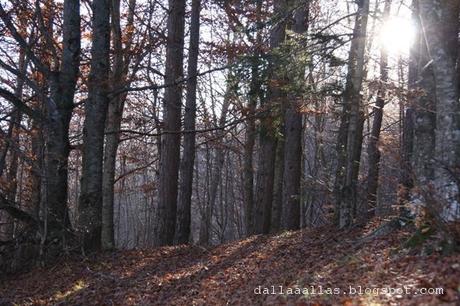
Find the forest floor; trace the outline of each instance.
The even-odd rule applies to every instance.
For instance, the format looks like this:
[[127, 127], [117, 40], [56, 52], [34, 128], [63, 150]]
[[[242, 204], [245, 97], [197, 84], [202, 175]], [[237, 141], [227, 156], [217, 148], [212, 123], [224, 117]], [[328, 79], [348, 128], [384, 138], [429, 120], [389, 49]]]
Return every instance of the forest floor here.
[[[420, 249], [407, 249], [402, 247], [410, 235], [406, 230], [400, 230], [366, 243], [359, 243], [360, 239], [377, 226], [377, 221], [365, 228], [338, 232], [329, 227], [285, 233], [272, 236], [257, 236], [207, 249], [194, 246], [163, 247], [158, 249], [123, 251], [100, 254], [90, 258], [68, 259], [45, 269], [37, 268], [27, 273], [10, 276], [0, 281], [0, 305], [206, 305], [460, 305], [460, 254], [445, 256], [439, 254], [421, 255]], [[442, 288], [443, 294], [424, 294], [424, 288]], [[379, 288], [371, 292], [365, 288]]]

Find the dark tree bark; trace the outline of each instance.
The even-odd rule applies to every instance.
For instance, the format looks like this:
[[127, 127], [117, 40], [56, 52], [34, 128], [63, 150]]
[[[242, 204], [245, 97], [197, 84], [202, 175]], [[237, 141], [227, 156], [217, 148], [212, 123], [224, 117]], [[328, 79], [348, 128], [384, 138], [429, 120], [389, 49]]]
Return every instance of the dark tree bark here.
[[[281, 137], [277, 140], [275, 158], [274, 180], [273, 195], [273, 199], [271, 217], [270, 231], [274, 233], [278, 232], [282, 228], [283, 200], [283, 186], [284, 162], [285, 140]], [[284, 127], [284, 122], [282, 128]]]
[[[367, 196], [366, 215], [374, 215], [377, 203], [378, 182], [379, 178], [380, 160], [381, 155], [378, 147], [383, 117], [383, 110], [385, 103], [385, 86], [387, 86], [388, 78], [388, 55], [384, 45], [382, 46], [380, 52], [380, 84], [374, 109], [374, 117], [373, 119], [371, 133], [368, 146], [368, 161]], [[384, 20], [387, 20], [389, 16], [391, 8], [391, 0], [386, 0], [384, 8]]]
[[[42, 22], [39, 26], [41, 32], [39, 52], [39, 57], [24, 39], [21, 29], [17, 30], [1, 6], [1, 17], [15, 39], [34, 65], [35, 72], [33, 89], [43, 105], [35, 105], [32, 112], [26, 111], [33, 119], [32, 150], [36, 158], [35, 167], [41, 169], [33, 169], [31, 202], [37, 204], [35, 210], [41, 209], [45, 223], [59, 224], [61, 229], [69, 225], [67, 213], [67, 171], [69, 148], [68, 130], [74, 104], [73, 100], [79, 68], [80, 44], [80, 17], [78, 0], [65, 0], [64, 4], [62, 54], [58, 59], [56, 50], [50, 39], [53, 35], [53, 8], [47, 4], [43, 9], [36, 7]], [[46, 115], [42, 117], [42, 106]]]
[[[191, 206], [193, 175], [193, 170], [195, 158], [195, 150], [196, 136], [194, 132], [186, 133], [183, 137], [183, 144], [184, 148], [180, 165], [180, 186], [177, 221], [176, 228], [176, 241], [179, 245], [188, 243], [190, 239], [191, 223]], [[201, 0], [192, 0], [191, 24], [190, 29], [190, 38], [188, 62], [187, 73], [187, 91], [184, 120], [184, 129], [188, 131], [195, 131], [196, 110], [197, 68], [199, 48], [200, 26], [200, 20]]]
[[44, 196], [45, 202], [49, 210], [49, 221], [55, 221], [64, 226], [70, 226], [68, 215], [67, 198], [67, 191], [68, 159], [70, 150], [69, 139], [69, 126], [74, 105], [73, 101], [77, 79], [79, 71], [80, 55], [80, 5], [78, 0], [66, 0], [64, 4], [63, 43], [60, 72], [52, 73], [49, 77], [50, 97], [51, 103], [46, 103], [47, 120], [45, 124], [45, 131], [44, 135], [46, 146], [44, 158], [44, 175], [45, 181]]
[[166, 65], [165, 82], [168, 86], [165, 91], [163, 120], [164, 124], [161, 147], [160, 164], [160, 173], [157, 216], [155, 237], [156, 236], [156, 245], [169, 245], [173, 244], [175, 231], [177, 207], [178, 183], [180, 152], [181, 101], [182, 95], [181, 85], [175, 83], [183, 77], [183, 56], [185, 12], [185, 0], [169, 0], [168, 35], [166, 57]]
[[253, 117], [255, 115], [255, 111], [257, 104], [257, 95], [256, 91], [257, 89], [256, 80], [258, 72], [256, 64], [254, 62], [252, 70], [250, 95], [248, 109], [248, 117], [246, 128], [246, 139], [244, 147], [243, 173], [244, 185], [244, 198], [245, 220], [246, 232], [248, 236], [253, 232], [254, 222], [254, 171], [253, 158], [255, 142], [256, 130], [255, 121]]
[[84, 144], [83, 148], [82, 169], [81, 190], [78, 207], [79, 219], [79, 226], [81, 231], [84, 250], [91, 251], [100, 249], [101, 245], [102, 210], [102, 183], [104, 132], [107, 110], [109, 102], [108, 92], [109, 90], [109, 77], [110, 63], [109, 59], [110, 43], [110, 4], [109, 0], [93, 0], [93, 38], [91, 50], [91, 62], [90, 73], [88, 83], [88, 99], [85, 105], [85, 121], [83, 135]]
[[267, 98], [262, 106], [262, 112], [259, 136], [259, 154], [257, 171], [254, 225], [254, 233], [258, 234], [270, 232], [271, 215], [274, 190], [274, 173], [276, 157], [277, 135], [276, 121], [278, 114], [277, 109], [280, 109], [282, 94], [279, 82], [279, 77], [276, 70], [280, 68], [278, 60], [275, 55], [275, 49], [281, 46], [285, 40], [285, 34], [287, 19], [287, 11], [288, 1], [284, 0], [274, 2], [274, 11], [277, 17], [276, 23], [270, 33], [270, 48], [272, 51], [269, 67], [269, 80]]
[[[42, 179], [43, 175], [42, 170], [44, 162], [44, 153], [43, 155], [44, 139], [41, 124], [37, 120], [33, 119], [32, 122], [31, 145], [31, 152], [33, 157], [33, 161], [32, 165], [29, 169], [28, 174], [30, 177], [30, 186], [31, 192], [29, 202], [29, 209], [34, 211], [34, 215], [38, 216], [43, 213], [42, 219], [48, 218], [47, 217], [46, 211], [43, 210], [42, 204]], [[13, 174], [13, 171], [9, 172]], [[16, 177], [15, 173], [13, 177]]]
[[[302, 170], [302, 115], [300, 112], [300, 106], [298, 101], [302, 98], [295, 95], [289, 94], [290, 99], [287, 100], [287, 105], [284, 120], [285, 141], [284, 146], [284, 166], [282, 198], [282, 228], [288, 230], [295, 230], [300, 228], [300, 189]], [[294, 32], [300, 34], [305, 34], [307, 30], [308, 17], [309, 11], [308, 6], [298, 8], [295, 13], [294, 20]], [[304, 67], [300, 64], [294, 73], [294, 80], [291, 82], [302, 82], [305, 77], [304, 72], [306, 67]]]

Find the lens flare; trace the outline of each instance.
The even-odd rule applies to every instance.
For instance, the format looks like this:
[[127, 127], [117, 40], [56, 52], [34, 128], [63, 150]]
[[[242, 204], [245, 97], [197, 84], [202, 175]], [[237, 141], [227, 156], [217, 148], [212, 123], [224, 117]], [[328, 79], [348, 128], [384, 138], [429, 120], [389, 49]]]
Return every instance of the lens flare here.
[[413, 24], [410, 19], [398, 18], [391, 18], [383, 24], [380, 31], [378, 35], [378, 40], [381, 46], [385, 48], [388, 53], [393, 54], [406, 54], [409, 52], [410, 48], [414, 41], [415, 37], [415, 28]]

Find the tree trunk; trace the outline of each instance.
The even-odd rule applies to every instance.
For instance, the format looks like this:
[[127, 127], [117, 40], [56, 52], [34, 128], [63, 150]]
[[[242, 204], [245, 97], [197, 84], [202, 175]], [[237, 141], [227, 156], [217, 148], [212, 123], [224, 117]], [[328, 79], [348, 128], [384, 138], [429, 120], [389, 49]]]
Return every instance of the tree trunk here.
[[105, 139], [102, 188], [102, 217], [101, 240], [101, 245], [103, 249], [112, 249], [115, 247], [114, 228], [114, 191], [115, 177], [116, 159], [120, 135], [119, 131], [121, 124], [123, 103], [124, 105], [124, 97], [117, 97], [112, 99], [111, 99], [107, 115], [105, 128], [107, 132]]
[[[113, 249], [115, 246], [114, 233], [114, 190], [115, 179], [116, 159], [120, 136], [120, 130], [123, 114], [124, 106], [127, 94], [123, 93], [117, 95], [111, 99], [108, 108], [105, 129], [106, 134], [105, 139], [102, 190], [102, 217], [101, 244], [103, 249]], [[113, 49], [114, 54], [113, 67], [111, 78], [111, 88], [114, 89], [128, 85], [127, 78], [129, 63], [130, 65], [129, 47], [132, 41], [132, 31], [128, 31], [128, 34], [124, 37], [126, 48], [123, 50], [123, 41], [122, 32], [120, 24], [120, 0], [112, 0], [111, 22]], [[129, 11], [125, 28], [129, 30], [133, 25], [134, 10], [136, 4], [136, 0], [129, 0]]]
[[[43, 151], [44, 142], [43, 139], [42, 126], [34, 118], [32, 121], [31, 146], [31, 151], [33, 158], [33, 165], [29, 168], [30, 184], [30, 188], [31, 192], [29, 201], [28, 205], [30, 210], [34, 212], [34, 216], [39, 217], [41, 212], [42, 186], [42, 179]], [[16, 165], [12, 165], [10, 166], [16, 167]], [[19, 200], [18, 202], [20, 205], [21, 203]], [[11, 170], [10, 173], [14, 173]]]
[[[292, 98], [287, 99], [287, 105], [284, 120], [284, 136], [285, 140], [284, 147], [284, 166], [282, 196], [282, 228], [288, 230], [295, 230], [300, 228], [300, 190], [302, 170], [302, 116], [300, 109], [299, 101], [302, 101], [302, 96], [288, 94]], [[309, 10], [308, 6], [298, 8], [295, 13], [294, 32], [301, 35], [306, 34]], [[296, 69], [290, 73], [294, 73], [294, 77], [291, 82], [303, 82], [305, 77], [305, 66], [300, 63], [296, 64]], [[301, 89], [302, 84], [299, 84]]]
[[441, 204], [441, 215], [444, 220], [452, 221], [460, 219], [460, 195], [459, 190], [460, 166], [460, 112], [458, 78], [455, 66], [457, 58], [460, 2], [453, 0], [446, 1], [432, 0], [419, 0], [419, 6], [422, 25], [425, 30], [427, 48], [433, 68], [435, 84], [436, 104], [435, 157], [434, 184], [436, 195]]
[[74, 105], [73, 102], [75, 90], [79, 69], [80, 45], [80, 9], [79, 1], [73, 0], [66, 0], [64, 4], [63, 45], [59, 72], [53, 73], [49, 76], [48, 82], [50, 90], [51, 103], [45, 103], [47, 119], [44, 125], [44, 138], [45, 144], [44, 157], [43, 182], [44, 188], [42, 197], [44, 201], [42, 208], [47, 210], [47, 221], [63, 234], [67, 231], [62, 229], [69, 226], [68, 209], [67, 205], [68, 159], [70, 150], [69, 139], [69, 126]]
[[[347, 126], [347, 131], [345, 151], [341, 148], [339, 155], [346, 151], [344, 179], [343, 182], [339, 198], [339, 228], [349, 227], [353, 221], [353, 213], [356, 208], [357, 196], [357, 184], [361, 151], [362, 140], [363, 136], [362, 133], [364, 121], [364, 113], [361, 94], [360, 93], [362, 85], [364, 70], [364, 59], [366, 42], [367, 24], [369, 9], [369, 0], [364, 0], [359, 2], [359, 6], [354, 29], [354, 37], [351, 45], [349, 63], [349, 68], [346, 87], [344, 95], [344, 113], [342, 125]], [[339, 168], [344, 166], [339, 164]]]
[[253, 117], [255, 113], [255, 109], [257, 104], [255, 78], [257, 78], [257, 69], [254, 64], [252, 70], [252, 74], [250, 98], [248, 108], [248, 118], [246, 128], [246, 139], [244, 147], [243, 174], [244, 201], [245, 217], [246, 234], [249, 235], [253, 232], [254, 214], [254, 179], [253, 158], [255, 142], [255, 132], [256, 134], [255, 120]]
[[246, 235], [250, 235], [254, 230], [254, 168], [253, 159], [256, 136], [255, 112], [257, 105], [258, 98], [262, 103], [263, 95], [261, 88], [261, 83], [259, 67], [262, 44], [262, 40], [261, 29], [263, 26], [260, 19], [263, 0], [257, 0], [256, 5], [256, 12], [257, 16], [256, 25], [257, 30], [256, 37], [256, 41], [254, 47], [254, 55], [251, 64], [251, 78], [248, 99], [248, 107], [246, 125], [246, 138], [244, 147], [243, 170], [243, 191], [245, 226]]
[[270, 232], [276, 233], [282, 228], [283, 200], [283, 185], [284, 163], [285, 139], [277, 139], [275, 158], [274, 181], [272, 210], [271, 217]]
[[165, 82], [168, 86], [165, 91], [164, 104], [164, 116], [163, 114], [164, 128], [162, 138], [160, 162], [160, 173], [158, 203], [156, 226], [156, 245], [173, 245], [176, 221], [180, 151], [181, 102], [182, 94], [181, 85], [174, 83], [183, 77], [183, 57], [184, 35], [185, 11], [185, 0], [169, 0], [168, 35], [167, 45]]
[[110, 4], [109, 0], [93, 0], [93, 38], [91, 50], [91, 65], [88, 83], [88, 99], [85, 105], [85, 121], [83, 135], [84, 146], [83, 149], [82, 168], [81, 189], [78, 208], [79, 218], [79, 225], [82, 232], [83, 246], [85, 250], [91, 251], [100, 249], [101, 245], [102, 209], [102, 183], [104, 132], [107, 110], [109, 102], [108, 94], [109, 86], [109, 74], [110, 62], [109, 58], [110, 44]]
[[[417, 37], [420, 40], [415, 43], [419, 46], [417, 69], [418, 82], [416, 87], [422, 91], [422, 95], [417, 98], [414, 107], [414, 131], [412, 163], [412, 168], [414, 172], [415, 179], [414, 183], [418, 186], [423, 187], [429, 186], [433, 180], [434, 176], [434, 170], [433, 165], [435, 146], [436, 109], [435, 81], [433, 71], [433, 65], [429, 64], [430, 60], [425, 41], [425, 32]], [[427, 29], [423, 30], [421, 20], [418, 18], [417, 27], [420, 31], [432, 30], [437, 31], [434, 29]], [[415, 12], [420, 16], [419, 0], [416, 3]], [[422, 195], [416, 195], [418, 198]]]
[[[413, 169], [411, 163], [413, 159], [414, 149], [414, 106], [416, 101], [414, 93], [417, 88], [419, 55], [420, 49], [420, 41], [421, 29], [416, 26], [416, 30], [414, 42], [410, 49], [408, 75], [408, 87], [409, 93], [408, 104], [404, 106], [403, 111], [402, 125], [401, 164], [400, 184], [398, 192], [398, 198], [399, 212], [401, 216], [406, 218], [410, 217], [410, 210], [407, 206], [410, 200], [411, 191], [414, 185]], [[412, 20], [418, 20], [416, 0], [412, 0]]]
[[[11, 144], [16, 145], [18, 142], [18, 133], [20, 125], [22, 118], [22, 113], [15, 107], [14, 107], [10, 117], [10, 122], [7, 133], [5, 136], [5, 143], [2, 151], [0, 155], [0, 177], [2, 176], [6, 167], [6, 161], [7, 157]], [[15, 91], [15, 96], [21, 99], [22, 93], [22, 85], [19, 85], [19, 79], [18, 84]], [[11, 155], [15, 154], [16, 158], [15, 150], [11, 150]]]
[[[380, 161], [381, 154], [378, 147], [383, 117], [383, 110], [385, 103], [385, 86], [387, 86], [388, 78], [388, 55], [385, 46], [381, 46], [380, 63], [380, 83], [374, 110], [374, 117], [373, 119], [371, 133], [368, 146], [368, 161], [367, 194], [366, 214], [374, 215], [377, 204], [378, 181], [379, 177]], [[391, 0], [385, 0], [384, 13], [383, 19], [384, 21], [388, 20], [391, 8]]]
[[[190, 132], [183, 135], [183, 146], [184, 146], [182, 159], [180, 165], [180, 186], [177, 221], [176, 228], [176, 241], [179, 245], [189, 243], [191, 230], [191, 206], [193, 175], [193, 171], [195, 156], [195, 147], [196, 139], [195, 132]], [[192, 7], [190, 33], [189, 55], [188, 59], [187, 76], [187, 91], [184, 121], [184, 129], [188, 131], [194, 131], [196, 127], [195, 121], [196, 115], [197, 66], [199, 49], [200, 25], [200, 20], [201, 0], [192, 0]]]
[[287, 19], [287, 11], [288, 1], [284, 0], [274, 2], [274, 11], [277, 15], [277, 22], [270, 34], [270, 47], [272, 52], [269, 67], [269, 80], [267, 98], [262, 108], [261, 122], [259, 136], [259, 154], [257, 171], [254, 228], [254, 233], [258, 234], [263, 233], [270, 233], [271, 214], [274, 190], [274, 173], [276, 157], [277, 135], [277, 131], [276, 120], [279, 115], [276, 109], [280, 109], [282, 93], [279, 82], [281, 81], [276, 70], [280, 68], [275, 53], [275, 49], [281, 46], [285, 39], [285, 34]]

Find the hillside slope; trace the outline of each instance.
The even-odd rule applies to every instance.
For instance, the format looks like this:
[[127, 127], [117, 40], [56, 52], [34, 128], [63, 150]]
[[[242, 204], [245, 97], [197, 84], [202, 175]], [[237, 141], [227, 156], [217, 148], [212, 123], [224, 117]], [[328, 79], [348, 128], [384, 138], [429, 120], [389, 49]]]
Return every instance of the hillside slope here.
[[[166, 247], [149, 250], [122, 251], [101, 254], [91, 258], [66, 260], [46, 269], [36, 269], [28, 273], [9, 277], [0, 283], [0, 305], [44, 305], [51, 304], [80, 305], [281, 305], [456, 305], [460, 302], [460, 255], [442, 256], [438, 255], [422, 256], [413, 251], [401, 249], [401, 245], [408, 238], [408, 233], [402, 231], [362, 244], [355, 242], [368, 232], [370, 228], [337, 233], [328, 227], [319, 229], [285, 233], [275, 236], [257, 236], [223, 245], [209, 250], [192, 246]], [[442, 288], [442, 294], [423, 294], [423, 288]], [[366, 292], [366, 288], [378, 288], [379, 292]]]

